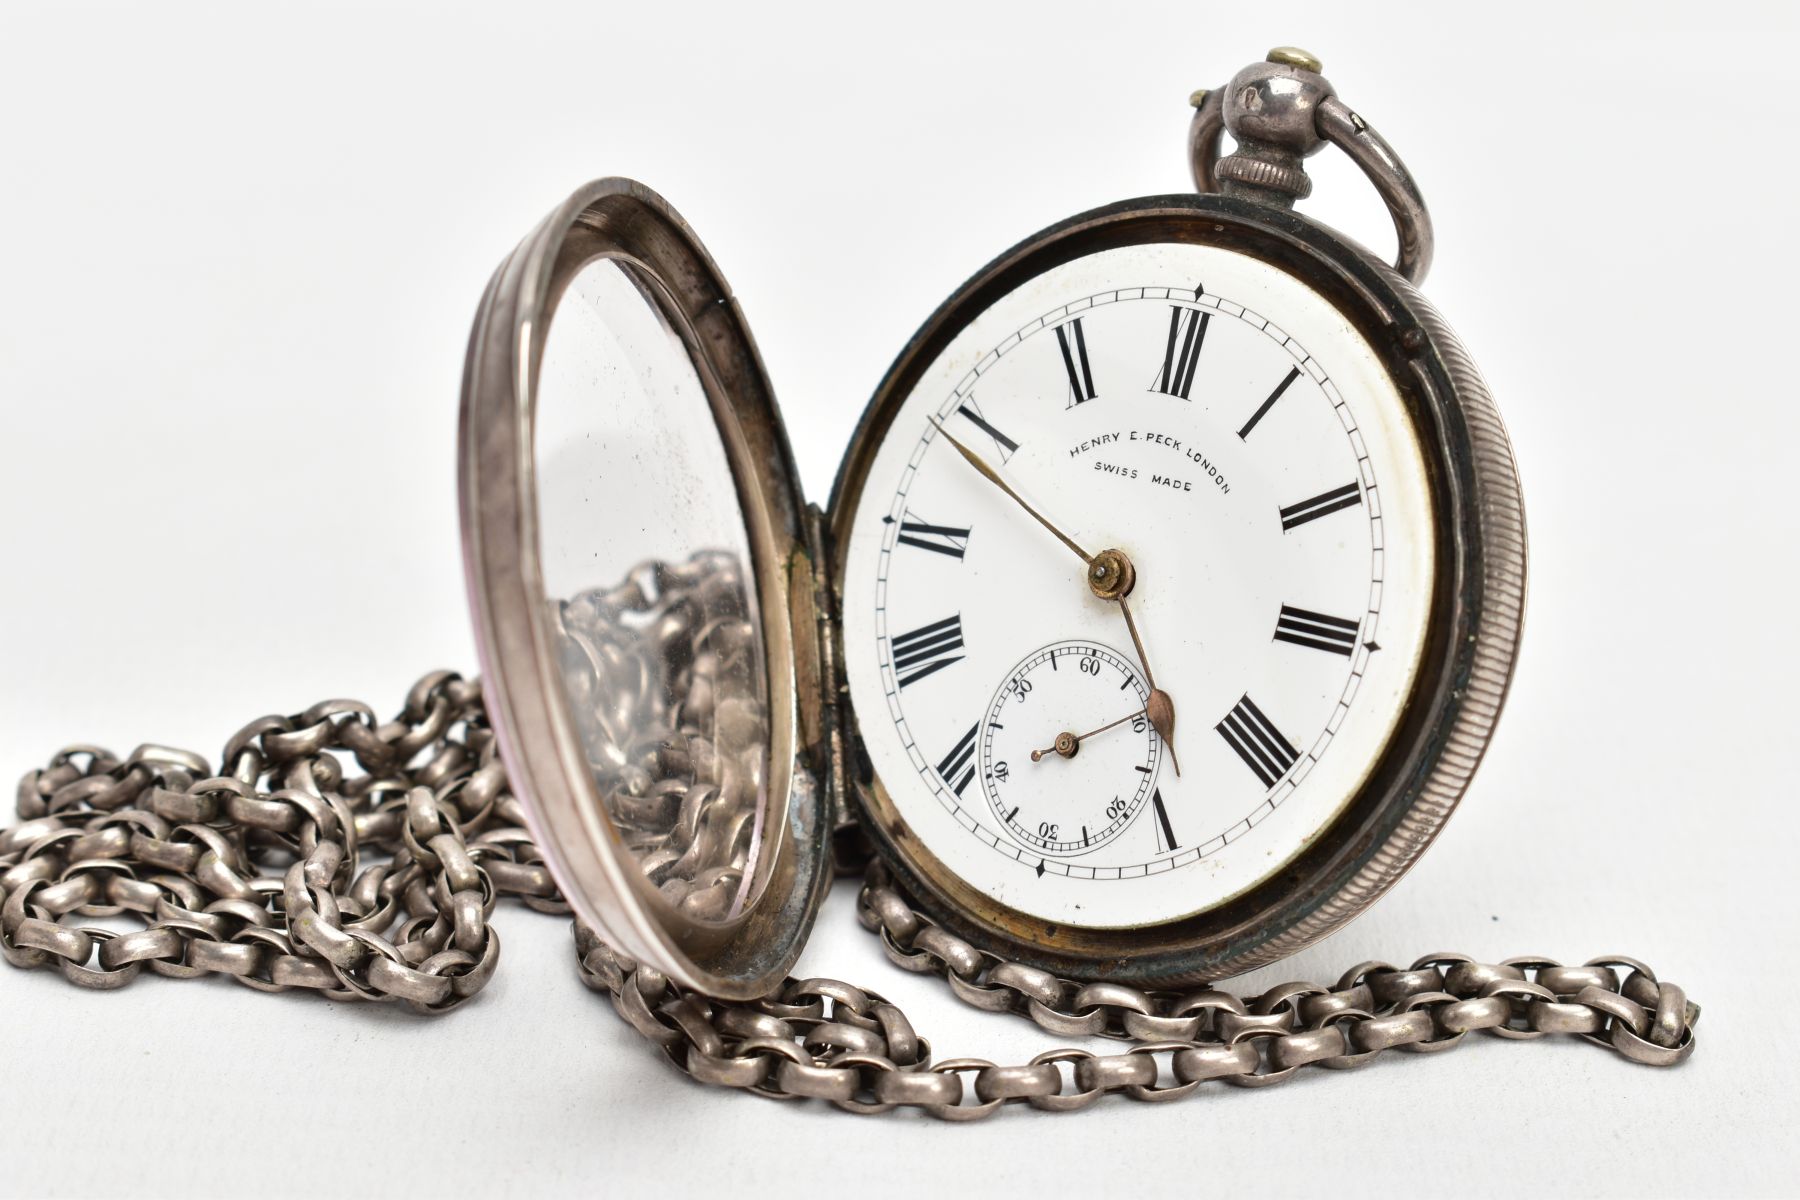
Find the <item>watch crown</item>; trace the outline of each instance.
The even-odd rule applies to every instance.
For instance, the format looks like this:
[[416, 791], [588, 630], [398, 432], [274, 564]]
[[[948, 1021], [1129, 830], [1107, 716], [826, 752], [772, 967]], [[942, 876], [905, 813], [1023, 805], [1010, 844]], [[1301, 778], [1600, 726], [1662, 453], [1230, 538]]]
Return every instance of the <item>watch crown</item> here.
[[1235, 152], [1219, 161], [1215, 170], [1224, 190], [1285, 207], [1310, 193], [1311, 187], [1301, 161], [1325, 144], [1317, 123], [1318, 106], [1333, 95], [1331, 85], [1318, 72], [1321, 62], [1309, 52], [1290, 47], [1271, 49], [1265, 61], [1240, 70], [1223, 91], [1222, 123], [1238, 144]]

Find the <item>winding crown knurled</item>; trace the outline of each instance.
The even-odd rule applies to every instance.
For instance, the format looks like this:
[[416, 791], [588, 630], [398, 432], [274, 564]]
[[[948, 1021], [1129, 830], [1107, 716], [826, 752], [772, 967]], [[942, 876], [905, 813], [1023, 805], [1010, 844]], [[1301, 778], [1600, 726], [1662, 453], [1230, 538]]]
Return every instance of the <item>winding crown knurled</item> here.
[[1217, 177], [1221, 180], [1278, 191], [1302, 200], [1311, 194], [1312, 182], [1304, 169], [1298, 166], [1290, 166], [1241, 154], [1234, 154], [1221, 159], [1216, 168]]

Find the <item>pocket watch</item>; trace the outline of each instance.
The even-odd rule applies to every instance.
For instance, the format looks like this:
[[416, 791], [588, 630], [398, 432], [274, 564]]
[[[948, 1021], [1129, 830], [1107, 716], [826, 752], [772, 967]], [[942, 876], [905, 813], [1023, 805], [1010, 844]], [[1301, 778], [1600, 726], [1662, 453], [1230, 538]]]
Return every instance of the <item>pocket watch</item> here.
[[[1206, 983], [1289, 955], [1350, 921], [1392, 885], [1441, 830], [1482, 759], [1513, 673], [1525, 602], [1526, 526], [1512, 454], [1492, 397], [1455, 334], [1417, 290], [1433, 255], [1432, 223], [1410, 172], [1301, 51], [1283, 48], [1191, 101], [1192, 192], [1123, 201], [1069, 218], [1007, 250], [954, 292], [901, 350], [858, 422], [825, 508], [807, 502], [746, 316], [695, 232], [649, 187], [614, 177], [582, 187], [528, 235], [493, 276], [475, 319], [462, 390], [459, 480], [466, 567], [484, 683], [429, 675], [394, 723], [344, 701], [254, 723], [229, 743], [219, 775], [200, 757], [149, 747], [124, 760], [79, 747], [25, 780], [20, 826], [0, 839], [0, 943], [11, 960], [109, 987], [140, 968], [448, 1008], [480, 989], [499, 953], [486, 917], [502, 892], [575, 910], [585, 978], [698, 1079], [867, 1110], [917, 1103], [943, 1116], [977, 1115], [1008, 1099], [1071, 1109], [1113, 1089], [1160, 1096], [1159, 1079], [1269, 1083], [1308, 1063], [1350, 1066], [1390, 1047], [1445, 1048], [1470, 1031], [1583, 1034], [1644, 1062], [1672, 1064], [1691, 1052], [1697, 1007], [1632, 959], [1482, 963], [1451, 955], [1353, 968], [1334, 988], [1290, 985], [1245, 1002]], [[943, 975], [961, 999], [1062, 1032], [1133, 1038], [1128, 1055], [1057, 1049], [1020, 1068], [931, 1056], [904, 1016], [867, 988], [789, 977], [833, 874], [862, 872], [859, 914], [900, 967]], [[1393, 265], [1293, 208], [1311, 190], [1303, 161], [1329, 144], [1350, 157], [1382, 196], [1398, 236]], [[153, 915], [143, 933], [77, 932], [57, 918], [107, 904]], [[257, 875], [277, 849], [284, 874]]]
[[[461, 491], [469, 577], [493, 722], [532, 829], [574, 908], [613, 946], [699, 992], [736, 999], [764, 994], [795, 962], [830, 865], [829, 834], [853, 821], [896, 884], [934, 922], [983, 952], [1065, 977], [1180, 987], [1291, 954], [1349, 920], [1389, 887], [1441, 829], [1483, 755], [1513, 671], [1524, 605], [1526, 526], [1511, 451], [1490, 394], [1455, 335], [1415, 289], [1432, 257], [1431, 223], [1410, 174], [1300, 51], [1280, 51], [1197, 100], [1189, 141], [1197, 193], [1124, 201], [1067, 219], [1002, 254], [948, 298], [899, 354], [857, 425], [825, 511], [805, 502], [747, 320], [694, 232], [649, 188], [614, 178], [581, 189], [532, 233], [494, 277], [476, 324], [463, 394]], [[1292, 208], [1310, 190], [1303, 159], [1329, 143], [1344, 149], [1378, 187], [1399, 233], [1394, 267]], [[717, 763], [696, 795], [692, 746]]]

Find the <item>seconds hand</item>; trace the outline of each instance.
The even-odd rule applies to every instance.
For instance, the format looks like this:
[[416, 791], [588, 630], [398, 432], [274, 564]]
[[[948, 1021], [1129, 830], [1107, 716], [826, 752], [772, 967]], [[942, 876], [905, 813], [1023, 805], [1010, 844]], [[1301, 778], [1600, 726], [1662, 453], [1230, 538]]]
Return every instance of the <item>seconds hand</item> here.
[[1036, 762], [1053, 753], [1065, 758], [1072, 758], [1078, 752], [1081, 745], [1088, 740], [1135, 718], [1146, 715], [1147, 709], [1141, 709], [1083, 734], [1065, 732], [1058, 735], [1051, 747], [1039, 750], [1033, 750], [1030, 755], [1031, 761]]
[[1171, 696], [1156, 687], [1142, 640], [1126, 599], [1135, 582], [1135, 568], [1121, 550], [1109, 549], [1097, 555], [1090, 554], [1027, 501], [983, 459], [953, 435], [935, 414], [929, 414], [929, 419], [937, 430], [977, 472], [999, 489], [1088, 565], [1087, 583], [1097, 597], [1119, 603], [1151, 693], [1145, 711], [1153, 727], [1169, 750], [1171, 762], [1178, 778], [1181, 773], [1178, 757], [1173, 747], [1174, 709]]

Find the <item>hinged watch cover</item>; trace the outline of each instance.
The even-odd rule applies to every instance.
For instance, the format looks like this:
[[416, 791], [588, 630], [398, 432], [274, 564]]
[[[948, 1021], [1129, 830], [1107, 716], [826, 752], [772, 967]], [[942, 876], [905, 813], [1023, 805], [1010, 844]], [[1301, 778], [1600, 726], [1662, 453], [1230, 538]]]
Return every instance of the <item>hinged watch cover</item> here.
[[685, 223], [659, 196], [631, 180], [605, 179], [581, 189], [540, 224], [496, 271], [480, 307], [468, 351], [461, 414], [460, 489], [466, 568], [492, 719], [532, 832], [573, 908], [621, 951], [658, 967], [680, 984], [727, 999], [762, 995], [781, 980], [800, 951], [829, 874], [829, 722], [821, 659], [818, 545], [809, 535], [797, 475], [755, 343], [716, 266]]

